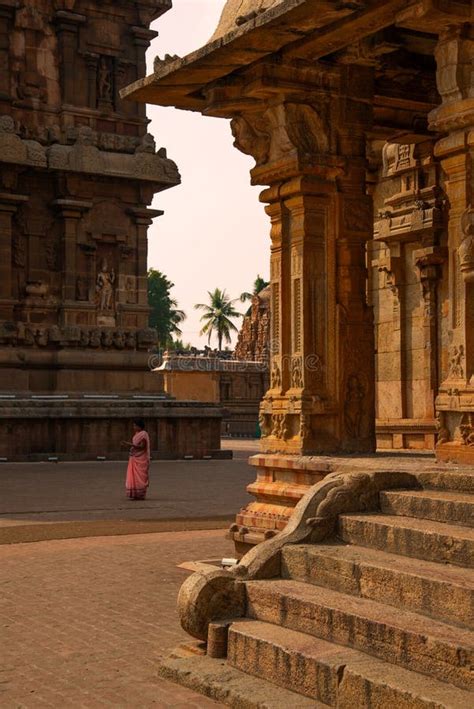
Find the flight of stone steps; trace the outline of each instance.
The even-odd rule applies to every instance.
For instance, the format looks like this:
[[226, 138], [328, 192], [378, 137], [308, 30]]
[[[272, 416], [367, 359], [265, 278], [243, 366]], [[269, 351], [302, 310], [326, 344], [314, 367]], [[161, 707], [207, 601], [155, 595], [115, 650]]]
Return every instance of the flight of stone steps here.
[[382, 709], [469, 709], [474, 706], [474, 528], [474, 474], [425, 474], [421, 490], [393, 490], [380, 493], [380, 513], [340, 515], [336, 536], [322, 544], [287, 545], [282, 551], [281, 578], [261, 581], [245, 581], [247, 600], [246, 618], [234, 621], [229, 628], [227, 658], [220, 661], [206, 657], [192, 657], [186, 684], [192, 687], [192, 675], [200, 675], [201, 691], [235, 707], [324, 707]]

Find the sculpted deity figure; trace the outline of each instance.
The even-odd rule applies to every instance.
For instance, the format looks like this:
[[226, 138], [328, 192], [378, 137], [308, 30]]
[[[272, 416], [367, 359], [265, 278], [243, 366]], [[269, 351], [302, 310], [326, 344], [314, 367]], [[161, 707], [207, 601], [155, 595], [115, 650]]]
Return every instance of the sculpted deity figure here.
[[115, 277], [115, 272], [113, 268], [110, 272], [108, 269], [108, 264], [106, 258], [102, 262], [101, 268], [97, 276], [96, 289], [98, 297], [99, 311], [107, 311], [113, 309], [113, 301]]

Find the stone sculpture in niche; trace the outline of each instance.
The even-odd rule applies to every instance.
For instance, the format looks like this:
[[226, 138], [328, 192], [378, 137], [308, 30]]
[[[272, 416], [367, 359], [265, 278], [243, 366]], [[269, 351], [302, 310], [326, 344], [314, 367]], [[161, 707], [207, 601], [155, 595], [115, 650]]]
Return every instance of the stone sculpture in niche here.
[[458, 346], [460, 347], [454, 346], [452, 347], [449, 365], [449, 377], [455, 379], [462, 379], [464, 376], [464, 369], [463, 365], [464, 357], [464, 347], [462, 344]]
[[101, 269], [97, 276], [96, 288], [98, 297], [98, 305], [100, 311], [112, 311], [113, 309], [114, 283], [116, 278], [114, 269], [108, 270], [108, 264], [106, 258], [102, 262]]
[[113, 58], [104, 56], [101, 56], [99, 62], [97, 80], [97, 93], [99, 101], [107, 103], [112, 103], [113, 99], [113, 77], [112, 66]]

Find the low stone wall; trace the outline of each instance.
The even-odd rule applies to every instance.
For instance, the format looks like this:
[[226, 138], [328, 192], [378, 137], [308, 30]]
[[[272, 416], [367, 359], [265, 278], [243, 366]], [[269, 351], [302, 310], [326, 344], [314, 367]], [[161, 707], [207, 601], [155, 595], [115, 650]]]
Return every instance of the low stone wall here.
[[190, 456], [197, 458], [220, 455], [220, 435], [222, 412], [217, 405], [192, 402], [175, 402], [159, 396], [80, 395], [74, 394], [24, 396], [1, 394], [0, 399], [0, 459], [12, 461], [39, 461], [54, 457], [63, 460], [88, 460], [100, 458], [123, 459], [128, 456], [128, 451], [120, 446], [121, 440], [130, 440], [133, 418], [143, 418], [150, 436], [152, 457], [156, 459], [174, 459]]

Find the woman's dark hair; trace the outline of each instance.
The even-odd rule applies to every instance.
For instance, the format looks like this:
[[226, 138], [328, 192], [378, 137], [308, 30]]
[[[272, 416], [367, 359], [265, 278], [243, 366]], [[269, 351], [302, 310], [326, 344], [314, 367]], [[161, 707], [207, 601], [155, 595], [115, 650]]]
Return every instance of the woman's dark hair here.
[[143, 419], [139, 418], [135, 419], [134, 418], [133, 422], [136, 426], [142, 430], [146, 429], [145, 428], [145, 422]]

